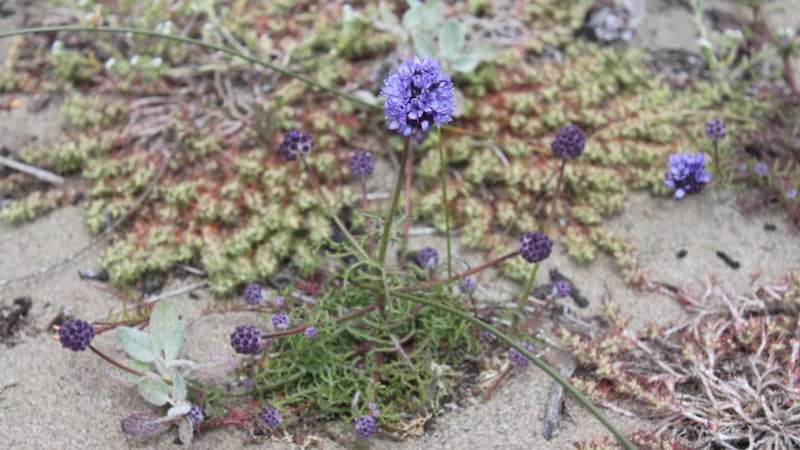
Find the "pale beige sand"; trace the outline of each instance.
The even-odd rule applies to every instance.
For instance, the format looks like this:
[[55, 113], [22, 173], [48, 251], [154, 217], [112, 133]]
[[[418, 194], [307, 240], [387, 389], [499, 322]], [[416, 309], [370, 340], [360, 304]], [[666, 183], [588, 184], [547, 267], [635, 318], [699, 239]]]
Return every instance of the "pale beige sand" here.
[[[97, 250], [33, 281], [0, 288], [0, 300], [7, 302], [22, 294], [33, 298], [32, 316], [14, 348], [0, 347], [0, 447], [17, 449], [104, 448], [175, 448], [173, 431], [148, 441], [126, 441], [119, 429], [119, 419], [132, 412], [149, 409], [132, 387], [118, 383], [107, 375], [107, 366], [89, 353], [71, 353], [50, 339], [46, 326], [63, 307], [88, 320], [102, 319], [108, 312], [119, 308], [119, 301], [104, 285], [78, 280], [77, 269], [96, 266]], [[631, 199], [624, 212], [610, 222], [610, 229], [633, 240], [644, 267], [652, 270], [653, 279], [680, 286], [693, 282], [703, 283], [716, 276], [724, 288], [734, 292], [748, 292], [750, 274], [762, 272], [769, 278], [800, 267], [800, 235], [780, 214], [767, 212], [744, 218], [728, 196], [712, 191], [678, 202], [638, 194]], [[607, 431], [571, 399], [566, 402], [570, 415], [557, 439], [545, 443], [540, 433], [545, 398], [551, 382], [533, 367], [505, 382], [491, 400], [438, 417], [423, 437], [399, 442], [380, 439], [370, 442], [371, 449], [423, 449], [568, 449], [575, 440], [606, 437]], [[18, 229], [0, 224], [0, 279], [24, 274], [52, 263], [86, 245], [90, 239], [83, 228], [80, 208], [66, 208]], [[590, 300], [590, 311], [598, 311], [602, 297], [608, 296], [633, 318], [632, 325], [679, 320], [684, 313], [668, 298], [659, 294], [634, 292], [622, 282], [606, 256], [586, 267], [573, 264], [559, 248], [543, 268], [557, 267], [575, 280]], [[205, 357], [212, 354], [232, 355], [226, 338], [241, 316], [225, 315], [197, 321], [202, 307], [213, 300], [202, 290], [197, 301], [182, 295], [171, 300], [192, 323], [187, 351], [190, 357]], [[33, 136], [52, 140], [58, 133], [56, 108], [50, 108], [32, 119], [21, 110], [0, 114], [0, 135], [4, 144], [17, 148]], [[200, 436], [195, 442], [195, 449], [238, 448], [249, 443], [268, 448], [290, 447], [283, 443], [254, 440], [242, 431], [218, 430]], [[649, 424], [610, 413], [611, 420], [627, 433]], [[677, 21], [667, 21], [667, 28], [691, 30], [687, 14], [671, 7]], [[743, 264], [738, 271], [731, 270], [713, 253], [719, 248]], [[95, 340], [98, 346], [119, 356], [111, 332]], [[324, 438], [323, 448], [347, 448], [353, 445], [347, 436], [340, 444]], [[762, 227], [765, 222], [777, 224], [777, 232], [767, 233]], [[681, 248], [689, 251], [686, 259], [678, 260], [674, 253]], [[658, 16], [650, 16], [647, 26], [659, 26]], [[197, 280], [172, 280], [168, 288]], [[12, 23], [4, 19], [3, 28]]]

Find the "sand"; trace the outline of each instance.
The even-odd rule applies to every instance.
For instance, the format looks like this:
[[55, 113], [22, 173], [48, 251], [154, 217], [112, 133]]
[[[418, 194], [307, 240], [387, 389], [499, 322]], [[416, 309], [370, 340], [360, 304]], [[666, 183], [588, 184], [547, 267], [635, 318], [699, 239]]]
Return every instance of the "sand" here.
[[[64, 351], [52, 338], [47, 325], [63, 310], [87, 319], [100, 319], [120, 306], [120, 295], [101, 283], [78, 279], [77, 269], [96, 267], [101, 245], [83, 256], [33, 280], [0, 288], [0, 301], [9, 304], [15, 297], [28, 296], [34, 301], [31, 313], [14, 347], [0, 347], [0, 447], [19, 449], [102, 448], [175, 448], [173, 430], [146, 441], [126, 440], [118, 428], [121, 416], [149, 408], [132, 387], [110, 378], [107, 367], [91, 354]], [[609, 228], [633, 242], [643, 267], [650, 270], [652, 279], [678, 286], [706, 283], [713, 277], [731, 293], [748, 293], [753, 274], [769, 278], [800, 268], [800, 234], [779, 211], [765, 211], [747, 217], [738, 210], [733, 193], [711, 191], [679, 202], [638, 193], [631, 198], [623, 212], [609, 221]], [[602, 438], [608, 434], [602, 426], [570, 398], [567, 402], [568, 417], [557, 439], [546, 443], [541, 436], [541, 418], [550, 380], [534, 367], [511, 377], [490, 399], [436, 418], [422, 437], [398, 442], [386, 439], [374, 439], [368, 446], [377, 449], [447, 448], [460, 449], [567, 449], [576, 440]], [[22, 275], [51, 264], [88, 244], [92, 240], [84, 229], [80, 207], [67, 207], [21, 227], [0, 226], [0, 279]], [[610, 260], [604, 256], [588, 266], [575, 265], [559, 246], [543, 268], [557, 268], [574, 279], [590, 300], [590, 312], [599, 311], [602, 298], [618, 303], [635, 328], [653, 320], [662, 323], [680, 320], [685, 314], [671, 299], [660, 294], [636, 292], [623, 282]], [[195, 300], [184, 294], [170, 300], [191, 323], [188, 334], [187, 354], [198, 359], [214, 354], [232, 356], [226, 338], [237, 321], [235, 314], [197, 321], [203, 306], [214, 300], [202, 289]], [[695, 41], [688, 13], [674, 2], [654, 2], [640, 33], [640, 44], [652, 48], [675, 44], [691, 48]], [[58, 137], [57, 104], [31, 116], [23, 109], [0, 113], [0, 134], [4, 145], [16, 149], [32, 139], [50, 141]], [[266, 448], [292, 448], [278, 439], [267, 442], [237, 430], [215, 430], [197, 437], [193, 448], [238, 448], [250, 443]], [[331, 424], [329, 432], [319, 432], [323, 448], [350, 448], [352, 443], [346, 433], [336, 442], [329, 437], [342, 435], [340, 428]], [[607, 412], [611, 420], [626, 432], [648, 427], [649, 423]], [[114, 354], [118, 354], [112, 333], [98, 337], [94, 344]], [[715, 253], [719, 249], [741, 262], [739, 270], [730, 269]], [[170, 281], [165, 290], [199, 281], [191, 276]], [[16, 26], [21, 18], [17, 15], [2, 19], [0, 28]], [[676, 251], [687, 250], [687, 257], [678, 260]], [[0, 42], [3, 59], [9, 40]], [[765, 231], [765, 223], [775, 224], [776, 231]], [[23, 97], [23, 106], [31, 100]]]

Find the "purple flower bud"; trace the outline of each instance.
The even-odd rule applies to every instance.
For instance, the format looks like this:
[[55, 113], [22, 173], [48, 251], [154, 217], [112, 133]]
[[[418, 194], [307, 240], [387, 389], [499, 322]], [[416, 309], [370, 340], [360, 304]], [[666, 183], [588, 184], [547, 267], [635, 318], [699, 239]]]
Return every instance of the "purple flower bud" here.
[[716, 142], [725, 138], [726, 136], [726, 125], [724, 121], [720, 119], [714, 119], [705, 123], [705, 130], [707, 137], [711, 140]]
[[191, 409], [187, 414], [188, 419], [192, 422], [192, 424], [195, 428], [199, 426], [204, 420], [204, 415], [202, 409], [196, 405], [192, 405]]
[[434, 248], [430, 247], [424, 247], [417, 255], [417, 261], [420, 266], [421, 267], [426, 270], [430, 270], [434, 268], [438, 265], [438, 252]]
[[364, 438], [369, 438], [375, 435], [377, 431], [377, 422], [372, 415], [365, 415], [356, 419], [354, 425], [355, 432], [360, 436]]
[[555, 155], [563, 159], [571, 160], [577, 158], [583, 153], [585, 146], [585, 136], [581, 129], [575, 125], [568, 125], [559, 130], [551, 144], [551, 149]]
[[458, 286], [460, 292], [464, 294], [470, 294], [475, 291], [476, 285], [475, 277], [471, 276], [467, 276], [461, 280]]
[[665, 184], [668, 188], [675, 189], [674, 199], [682, 199], [686, 194], [699, 193], [712, 179], [710, 173], [704, 169], [707, 160], [704, 154], [697, 153], [695, 154], [676, 154], [669, 157], [669, 166], [667, 171]]
[[552, 250], [553, 244], [549, 237], [543, 233], [539, 232], [525, 233], [521, 238], [519, 253], [528, 263], [537, 263], [547, 258], [550, 254]]
[[272, 317], [272, 321], [273, 327], [277, 330], [284, 330], [289, 328], [290, 323], [289, 318], [286, 314], [282, 313], [277, 313]]
[[798, 190], [796, 189], [790, 189], [788, 190], [787, 190], [785, 195], [788, 200], [793, 200], [797, 198], [798, 196]]
[[[523, 369], [528, 367], [530, 363], [529, 359], [517, 350], [511, 347], [508, 352], [509, 361], [513, 367]], [[526, 350], [532, 353], [536, 352], [535, 351], [534, 347], [530, 344], [526, 342], [520, 342], [520, 345]]]
[[374, 170], [374, 164], [372, 156], [370, 153], [363, 151], [357, 151], [350, 157], [349, 166], [351, 174], [356, 178], [360, 179], [364, 179], [372, 174]]
[[755, 173], [762, 177], [766, 177], [769, 173], [769, 167], [767, 163], [765, 162], [758, 162], [755, 167]]
[[266, 296], [263, 288], [258, 284], [253, 283], [246, 286], [243, 291], [243, 297], [247, 303], [253, 306], [257, 306], [265, 300]]
[[554, 296], [557, 298], [564, 298], [570, 295], [571, 291], [571, 287], [570, 282], [564, 279], [560, 279], [554, 283], [553, 288], [554, 286]]
[[284, 135], [284, 139], [280, 147], [280, 152], [288, 162], [297, 159], [298, 155], [304, 157], [309, 154], [313, 146], [313, 139], [310, 133], [302, 133], [296, 129], [288, 132]]
[[71, 319], [63, 323], [60, 328], [58, 333], [60, 342], [64, 347], [74, 351], [82, 351], [89, 347], [94, 336], [94, 332], [92, 326], [85, 321], [78, 319]]
[[311, 326], [310, 326], [305, 329], [304, 333], [306, 337], [310, 340], [316, 339], [318, 336], [318, 331], [315, 327]]
[[407, 137], [419, 131], [426, 132], [434, 125], [439, 127], [451, 121], [453, 112], [455, 108], [454, 87], [449, 75], [443, 72], [438, 61], [434, 59], [414, 59], [403, 62], [396, 71], [385, 80], [381, 93], [386, 99], [385, 104], [385, 116], [389, 129], [396, 131], [402, 136]]
[[244, 354], [256, 354], [260, 351], [261, 339], [261, 335], [259, 331], [253, 327], [241, 325], [236, 327], [234, 331], [231, 335], [231, 345], [237, 353]]
[[280, 427], [282, 423], [282, 417], [280, 413], [275, 407], [269, 407], [262, 410], [260, 417], [263, 422], [270, 428], [274, 429]]
[[124, 418], [120, 422], [121, 428], [124, 434], [131, 437], [144, 437], [152, 435], [159, 431], [161, 424], [158, 417], [151, 413], [146, 411], [134, 413]]

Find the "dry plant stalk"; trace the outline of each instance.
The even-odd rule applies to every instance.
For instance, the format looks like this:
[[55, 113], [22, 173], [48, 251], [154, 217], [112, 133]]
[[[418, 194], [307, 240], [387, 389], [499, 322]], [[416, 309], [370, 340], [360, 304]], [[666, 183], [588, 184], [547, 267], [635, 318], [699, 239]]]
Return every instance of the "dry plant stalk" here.
[[661, 439], [677, 439], [698, 448], [800, 448], [800, 338], [797, 337], [800, 307], [800, 275], [791, 273], [772, 285], [755, 285], [752, 295], [731, 297], [712, 282], [700, 294], [683, 290], [677, 294], [677, 300], [696, 315], [687, 324], [670, 327], [651, 327], [637, 335], [625, 326], [617, 311], [609, 308], [606, 313], [609, 325], [601, 337], [591, 340], [564, 327], [559, 330], [561, 339], [576, 355], [581, 366], [574, 380], [582, 390], [599, 402], [607, 402], [622, 409], [635, 410], [637, 415], [659, 421], [653, 435]]

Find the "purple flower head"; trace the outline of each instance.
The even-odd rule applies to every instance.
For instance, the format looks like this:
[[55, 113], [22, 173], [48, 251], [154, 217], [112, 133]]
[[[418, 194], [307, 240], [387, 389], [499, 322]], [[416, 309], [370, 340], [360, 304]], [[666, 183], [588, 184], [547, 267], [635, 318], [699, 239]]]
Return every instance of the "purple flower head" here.
[[769, 167], [767, 163], [762, 161], [757, 163], [754, 170], [755, 170], [756, 174], [757, 174], [762, 177], [766, 177], [769, 173]]
[[551, 144], [551, 149], [555, 155], [563, 159], [571, 160], [577, 158], [583, 153], [585, 146], [585, 136], [581, 129], [575, 125], [568, 125], [560, 128]]
[[94, 336], [94, 332], [92, 326], [85, 321], [78, 319], [71, 319], [63, 323], [60, 328], [58, 333], [60, 342], [64, 347], [74, 351], [82, 351], [89, 347]]
[[471, 276], [467, 276], [461, 280], [458, 286], [459, 291], [464, 294], [469, 294], [473, 293], [476, 287], [475, 277]]
[[280, 427], [282, 423], [282, 417], [280, 413], [275, 407], [269, 407], [262, 410], [260, 417], [265, 424], [270, 428], [274, 429]]
[[796, 189], [788, 189], [785, 194], [788, 201], [789, 200], [793, 200], [797, 198], [798, 196], [798, 190]]
[[[523, 369], [528, 367], [531, 361], [521, 353], [512, 347], [508, 352], [509, 360], [512, 366], [518, 368]], [[520, 345], [525, 349], [532, 353], [536, 352], [535, 351], [534, 347], [530, 344], [526, 342], [520, 342]]]
[[380, 417], [380, 411], [376, 403], [372, 402], [370, 402], [367, 406], [370, 411], [370, 413], [374, 418]]
[[705, 123], [705, 128], [706, 136], [711, 140], [716, 142], [721, 140], [725, 138], [726, 134], [726, 125], [724, 121], [720, 119], [714, 119]]
[[318, 332], [317, 328], [313, 327], [314, 326], [310, 326], [305, 329], [304, 333], [306, 337], [310, 340], [316, 339], [317, 338], [319, 333]]
[[354, 425], [355, 432], [360, 436], [364, 438], [369, 438], [375, 435], [377, 431], [377, 422], [372, 415], [365, 415], [356, 419]]
[[402, 136], [407, 137], [418, 131], [428, 131], [432, 125], [441, 126], [451, 121], [455, 105], [453, 84], [449, 75], [443, 72], [438, 61], [434, 59], [420, 59], [416, 57], [401, 63], [397, 70], [385, 80], [380, 94], [386, 98], [385, 107], [385, 116], [389, 129], [396, 131]]
[[669, 157], [669, 166], [667, 171], [665, 184], [668, 188], [675, 189], [674, 199], [682, 199], [686, 194], [699, 193], [712, 179], [709, 173], [704, 167], [707, 161], [705, 155], [699, 153], [693, 154], [676, 154]]
[[246, 286], [243, 291], [243, 297], [246, 302], [252, 306], [256, 306], [263, 302], [266, 298], [265, 292], [263, 288], [258, 284], [253, 283]]
[[281, 153], [287, 161], [292, 161], [297, 159], [298, 155], [305, 157], [309, 154], [313, 146], [313, 139], [310, 133], [302, 133], [297, 130], [291, 130], [284, 135], [284, 139], [280, 147], [280, 151]]
[[204, 415], [202, 409], [196, 405], [192, 405], [191, 409], [187, 414], [188, 419], [192, 422], [192, 424], [195, 428], [201, 424], [204, 420]]
[[426, 270], [430, 270], [434, 268], [438, 265], [438, 252], [434, 248], [430, 247], [424, 247], [417, 255], [417, 262], [422, 268]]
[[373, 173], [374, 169], [374, 164], [372, 156], [369, 152], [361, 151], [357, 151], [350, 157], [349, 166], [351, 174], [356, 178], [361, 179], [365, 179]]
[[547, 258], [552, 251], [553, 243], [548, 236], [541, 232], [525, 233], [521, 238], [519, 253], [528, 263], [537, 263]]
[[554, 286], [554, 294], [556, 298], [564, 298], [570, 295], [571, 291], [571, 287], [570, 282], [564, 279], [560, 279], [554, 283], [553, 288]]
[[290, 324], [289, 317], [284, 313], [277, 313], [272, 317], [272, 321], [273, 327], [277, 330], [284, 330], [288, 328]]
[[146, 411], [134, 413], [124, 418], [120, 422], [121, 428], [124, 434], [131, 437], [143, 437], [152, 435], [159, 431], [161, 424], [158, 417], [151, 413]]
[[257, 329], [251, 326], [240, 325], [236, 327], [234, 331], [231, 335], [231, 345], [237, 353], [244, 354], [256, 354], [260, 351], [261, 335]]

